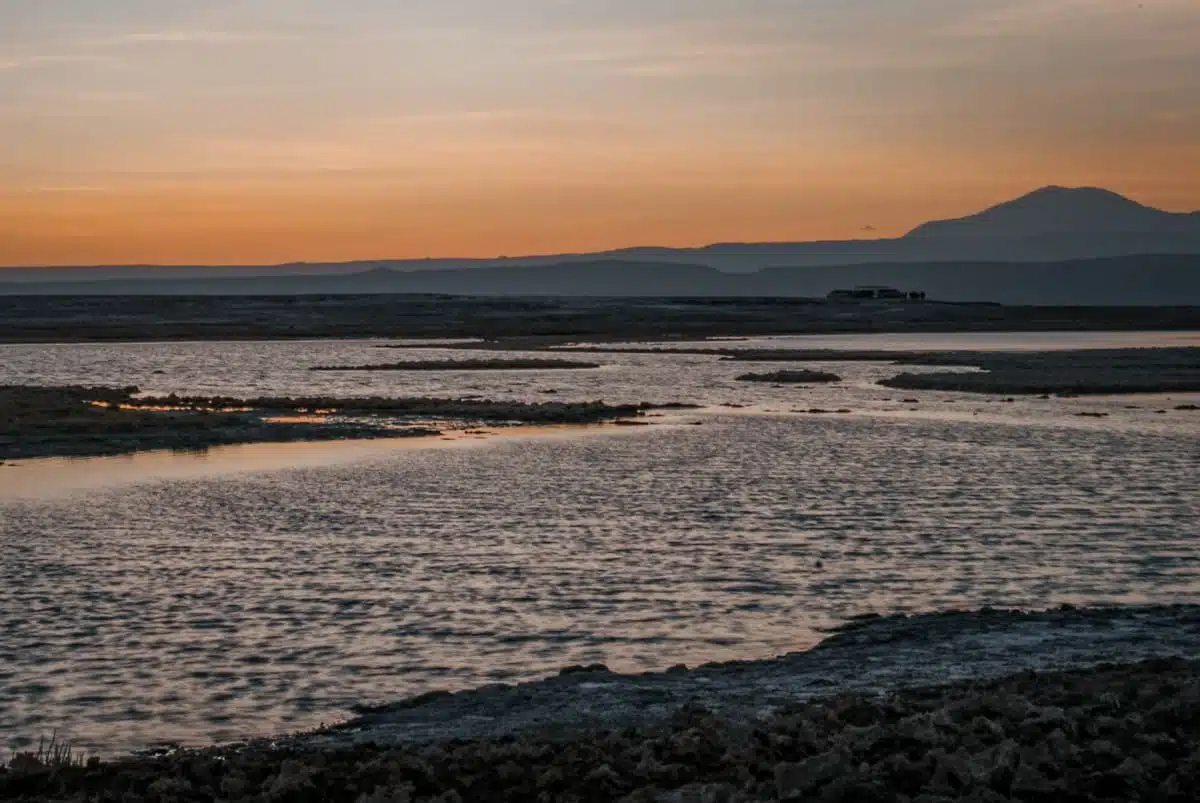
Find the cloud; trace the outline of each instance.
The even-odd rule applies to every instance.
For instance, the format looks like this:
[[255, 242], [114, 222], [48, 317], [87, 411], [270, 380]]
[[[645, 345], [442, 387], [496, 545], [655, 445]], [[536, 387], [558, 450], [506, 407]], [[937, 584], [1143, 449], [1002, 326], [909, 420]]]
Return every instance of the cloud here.
[[1010, 70], [1029, 59], [1079, 64], [1118, 57], [1161, 61], [1200, 56], [1193, 31], [1200, 22], [1200, 7], [1195, 0], [979, 0], [968, 3], [945, 0], [906, 0], [907, 12], [871, 5], [862, 0], [843, 0], [844, 8], [823, 5], [748, 3], [742, 15], [717, 21], [697, 16], [642, 25], [634, 21], [599, 29], [571, 28], [542, 32], [544, 39], [525, 43], [541, 60], [587, 68], [595, 72], [642, 78], [740, 77], [749, 79], [868, 74], [885, 83], [900, 72], [946, 75], [961, 68]]
[[192, 44], [230, 44], [275, 41], [299, 41], [303, 38], [294, 33], [279, 31], [210, 30], [162, 30], [124, 34], [105, 41], [111, 44], [142, 44], [165, 43]]
[[58, 65], [116, 63], [115, 59], [110, 56], [82, 53], [50, 53], [4, 59], [0, 59], [0, 71], [13, 70], [24, 70], [39, 67]]
[[548, 54], [550, 60], [611, 73], [636, 77], [682, 78], [732, 76], [754, 76], [774, 72], [786, 63], [787, 59], [803, 49], [802, 45], [785, 46], [771, 41], [724, 41], [704, 35], [675, 35], [665, 32], [658, 38], [638, 41], [632, 37], [585, 50], [566, 49]]
[[[1193, 0], [1054, 0], [1007, 0], [979, 6], [966, 5], [944, 30], [968, 36], [992, 36], [1045, 34], [1056, 29], [1078, 34], [1091, 31], [1109, 34], [1130, 23], [1143, 24], [1184, 15], [1195, 17], [1199, 11]], [[1113, 27], [1097, 28], [1099, 22], [1111, 23]]]
[[98, 193], [107, 192], [106, 188], [92, 185], [65, 185], [63, 186], [44, 186], [36, 188], [36, 192], [42, 193], [63, 194], [92, 193]]
[[744, 79], [761, 83], [786, 79], [823, 77], [832, 74], [850, 75], [947, 70], [979, 59], [977, 52], [967, 46], [930, 48], [928, 26], [910, 21], [866, 20], [854, 15], [835, 17], [816, 13], [810, 18], [791, 12], [776, 19], [749, 18], [714, 23], [702, 20], [596, 31], [557, 31], [538, 42], [526, 43], [539, 60], [616, 76], [673, 79], [718, 78]]
[[198, 172], [230, 170], [305, 171], [340, 171], [370, 168], [373, 164], [372, 153], [356, 142], [329, 139], [292, 137], [293, 138], [249, 139], [224, 138], [197, 142], [193, 144], [192, 169]]

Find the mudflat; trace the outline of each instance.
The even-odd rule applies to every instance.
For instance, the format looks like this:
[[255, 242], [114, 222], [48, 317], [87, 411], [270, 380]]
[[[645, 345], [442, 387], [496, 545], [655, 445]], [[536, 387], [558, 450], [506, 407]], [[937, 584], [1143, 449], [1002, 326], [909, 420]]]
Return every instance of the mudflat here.
[[939, 390], [984, 393], [1081, 395], [1200, 391], [1200, 348], [1139, 348], [1020, 353], [943, 354], [907, 358], [909, 364], [938, 365], [980, 368], [979, 372], [904, 373], [880, 382], [883, 386], [912, 390]]
[[856, 304], [830, 304], [819, 298], [641, 298], [479, 297], [427, 295], [319, 295], [315, 296], [0, 296], [0, 342], [103, 342], [147, 340], [255, 340], [313, 338], [515, 338], [531, 343], [561, 342], [570, 339], [617, 340], [816, 333], [998, 331], [1175, 330], [1200, 329], [1200, 307], [1030, 307], [928, 302], [867, 302]]
[[503, 423], [526, 424], [596, 423], [640, 415], [647, 406], [609, 405], [599, 402], [547, 402], [534, 404], [470, 399], [390, 398], [266, 398], [139, 396], [137, 387], [33, 386], [0, 386], [0, 461], [55, 456], [104, 456], [159, 449], [193, 450], [228, 444], [408, 437], [439, 435], [441, 424]]
[[[570, 349], [574, 352], [603, 353], [616, 350], [639, 353], [707, 354], [738, 363], [875, 362], [906, 366], [945, 367], [957, 370], [939, 372], [905, 373], [879, 381], [880, 385], [899, 389], [952, 391], [994, 394], [1037, 394], [1080, 395], [1200, 391], [1200, 347], [1118, 348], [1033, 351], [932, 351], [864, 349], [736, 349], [715, 346], [706, 348], [590, 346]], [[777, 371], [742, 375], [739, 380], [780, 383], [838, 381], [835, 374], [807, 369], [785, 369]]]
[[513, 358], [515, 359], [447, 360], [413, 360], [391, 363], [350, 366], [315, 366], [309, 370], [321, 372], [356, 371], [497, 371], [520, 370], [579, 370], [600, 368], [600, 363], [575, 360], [540, 358]]
[[803, 369], [794, 369], [763, 373], [749, 373], [738, 376], [737, 381], [789, 384], [801, 384], [832, 383], [841, 381], [841, 377], [831, 372]]

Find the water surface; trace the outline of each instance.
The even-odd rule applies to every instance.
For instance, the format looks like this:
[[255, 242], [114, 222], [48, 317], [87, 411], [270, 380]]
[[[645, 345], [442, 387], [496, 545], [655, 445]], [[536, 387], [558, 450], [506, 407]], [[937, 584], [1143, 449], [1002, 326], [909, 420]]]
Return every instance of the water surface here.
[[[465, 394], [532, 400], [699, 401], [707, 409], [656, 419], [646, 428], [605, 427], [443, 441], [265, 445], [215, 450], [205, 456], [164, 454], [0, 467], [0, 723], [13, 745], [56, 728], [89, 747], [109, 752], [167, 740], [200, 743], [311, 727], [343, 716], [352, 703], [545, 675], [567, 664], [601, 662], [625, 671], [774, 655], [812, 645], [822, 628], [848, 615], [995, 605], [1041, 607], [1061, 603], [1196, 601], [1200, 596], [1195, 467], [1200, 451], [1200, 414], [1173, 410], [1200, 395], [1005, 401], [950, 393], [897, 394], [872, 383], [898, 369], [883, 364], [829, 363], [848, 381], [830, 388], [779, 388], [735, 382], [745, 366], [702, 355], [600, 355], [599, 371], [330, 376], [307, 372], [307, 365], [403, 358], [361, 342], [0, 347], [0, 382], [134, 383], [163, 392]], [[853, 409], [848, 415], [791, 413], [815, 407]], [[1108, 411], [1107, 419], [1079, 418], [1079, 411]]]

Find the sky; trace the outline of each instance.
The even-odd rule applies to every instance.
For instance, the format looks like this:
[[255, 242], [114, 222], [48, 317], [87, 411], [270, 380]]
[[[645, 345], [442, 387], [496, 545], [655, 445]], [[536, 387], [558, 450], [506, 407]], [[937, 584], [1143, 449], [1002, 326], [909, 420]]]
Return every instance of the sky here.
[[0, 0], [0, 265], [147, 264], [237, 264], [575, 252], [617, 247], [894, 236], [928, 219], [963, 215], [1046, 184], [1104, 186], [1173, 212], [1200, 209], [1200, 0], [214, 0]]

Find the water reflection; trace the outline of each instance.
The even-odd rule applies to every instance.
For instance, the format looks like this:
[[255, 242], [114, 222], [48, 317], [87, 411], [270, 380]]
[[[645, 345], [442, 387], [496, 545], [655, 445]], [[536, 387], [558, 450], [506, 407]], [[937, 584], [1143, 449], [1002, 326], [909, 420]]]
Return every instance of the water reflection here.
[[[447, 430], [438, 436], [387, 438], [322, 442], [295, 442], [231, 445], [195, 450], [164, 450], [109, 457], [59, 458], [35, 459], [5, 463], [0, 468], [0, 500], [47, 499], [150, 482], [195, 479], [242, 473], [278, 472], [290, 469], [332, 466], [383, 457], [400, 450], [471, 447], [491, 437], [552, 439], [605, 433], [617, 434], [613, 427], [605, 425], [500, 427], [489, 430]], [[272, 421], [321, 422], [317, 417], [298, 416], [266, 419]]]
[[[821, 628], [848, 614], [985, 605], [1044, 607], [1059, 602], [1194, 601], [1200, 593], [1194, 458], [1200, 451], [1200, 414], [1173, 410], [1185, 398], [1004, 400], [921, 392], [915, 405], [873, 383], [889, 366], [847, 363], [832, 369], [847, 381], [825, 388], [776, 388], [735, 382], [743, 367], [703, 356], [619, 355], [591, 376], [342, 377], [335, 383], [295, 366], [360, 359], [370, 343], [41, 347], [0, 361], [0, 381], [139, 382], [148, 368], [165, 365], [164, 391], [462, 393], [541, 400], [552, 387], [565, 399], [701, 401], [708, 410], [649, 420], [657, 426], [466, 431], [432, 439], [226, 447], [192, 455], [162, 453], [82, 461], [30, 461], [0, 469], [0, 732], [15, 739], [58, 729], [86, 746], [111, 751], [163, 740], [202, 742], [315, 726], [362, 701], [541, 675], [571, 663], [603, 662], [625, 671], [772, 655], [810, 645]], [[827, 416], [785, 412], [816, 407], [854, 412]], [[1075, 417], [1088, 409], [1110, 412], [1103, 420]]]

